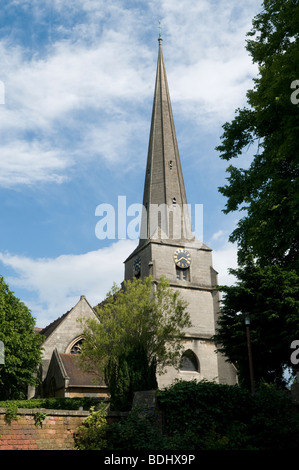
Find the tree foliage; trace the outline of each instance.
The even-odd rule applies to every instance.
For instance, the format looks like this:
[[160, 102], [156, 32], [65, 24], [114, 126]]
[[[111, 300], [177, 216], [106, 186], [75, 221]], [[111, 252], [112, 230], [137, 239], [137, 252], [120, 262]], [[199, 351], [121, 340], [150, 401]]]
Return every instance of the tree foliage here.
[[[248, 368], [247, 359], [246, 337], [244, 333], [244, 318], [237, 313], [249, 312], [252, 319], [252, 342], [256, 379], [262, 378], [282, 384], [284, 367], [289, 364], [291, 342], [298, 337], [299, 309], [298, 304], [299, 246], [299, 150], [298, 144], [299, 126], [299, 107], [291, 98], [294, 86], [299, 78], [299, 0], [264, 0], [262, 11], [253, 20], [252, 29], [248, 34], [246, 49], [258, 67], [258, 75], [253, 81], [255, 86], [247, 92], [247, 106], [236, 110], [235, 118], [223, 126], [222, 144], [217, 147], [221, 158], [228, 161], [238, 159], [238, 164], [228, 166], [228, 184], [218, 189], [228, 199], [224, 213], [241, 211], [245, 213], [230, 236], [230, 241], [237, 242], [239, 269], [232, 271], [237, 277], [237, 286], [223, 287], [222, 313], [216, 338], [229, 359], [238, 365], [240, 377], [246, 382]], [[250, 146], [253, 150], [253, 157], [250, 166], [242, 169], [240, 161]]]
[[107, 426], [107, 406], [105, 403], [101, 403], [96, 410], [94, 406], [90, 408], [90, 415], [83, 421], [81, 426], [79, 427], [74, 435], [75, 445], [75, 450], [102, 450], [106, 448], [107, 444], [106, 438]]
[[158, 401], [164, 413], [164, 427], [167, 438], [167, 449], [182, 450], [297, 450], [299, 443], [299, 417], [298, 410], [294, 409], [292, 401], [286, 393], [278, 390], [274, 386], [263, 383], [259, 385], [254, 396], [248, 391], [238, 385], [234, 386], [214, 383], [205, 381], [180, 381], [158, 392]]
[[123, 411], [130, 410], [134, 396], [134, 391], [151, 390], [157, 388], [156, 369], [156, 361], [155, 357], [149, 364], [146, 351], [143, 345], [141, 344], [135, 347], [128, 353], [117, 358], [110, 358], [105, 369], [105, 381], [109, 389], [112, 408]]
[[187, 310], [187, 304], [180, 296], [178, 292], [170, 288], [166, 279], [162, 278], [158, 283], [154, 283], [152, 278], [148, 276], [145, 280], [135, 279], [131, 281], [125, 281], [122, 288], [114, 285], [104, 302], [96, 308], [100, 321], [93, 319], [85, 320], [83, 334], [85, 339], [83, 345], [80, 361], [83, 367], [88, 368], [103, 377], [106, 372], [106, 381], [111, 393], [120, 393], [121, 389], [130, 396], [141, 387], [153, 387], [153, 378], [156, 367], [158, 373], [162, 373], [168, 365], [178, 366], [183, 346], [181, 340], [184, 328], [190, 326], [190, 319]]
[[298, 269], [299, 249], [299, 152], [298, 145], [299, 123], [299, 107], [291, 102], [291, 85], [299, 76], [299, 5], [298, 0], [264, 0], [262, 12], [254, 18], [252, 30], [248, 34], [247, 49], [253, 60], [258, 66], [258, 77], [254, 79], [254, 87], [247, 92], [247, 107], [236, 110], [236, 115], [232, 122], [224, 124], [224, 131], [221, 145], [217, 147], [223, 159], [240, 158], [251, 145], [254, 149], [254, 156], [248, 169], [230, 165], [227, 170], [229, 174], [227, 185], [218, 189], [227, 199], [225, 213], [243, 209], [246, 213], [231, 235], [230, 240], [238, 243], [239, 262], [243, 264], [254, 257], [260, 265], [274, 264]]
[[255, 381], [259, 382], [263, 380], [269, 383], [274, 383], [279, 387], [285, 386], [284, 369], [293, 367], [290, 361], [291, 351], [290, 347], [293, 340], [299, 337], [299, 277], [295, 271], [285, 271], [276, 266], [269, 266], [265, 268], [258, 267], [253, 264], [244, 268], [231, 271], [239, 278], [235, 286], [223, 286], [221, 289], [224, 295], [222, 313], [218, 323], [218, 329], [214, 337], [220, 351], [224, 353], [237, 367], [240, 383], [249, 387], [249, 374], [248, 353], [244, 317], [246, 313], [250, 313], [250, 331]]
[[36, 334], [34, 330], [35, 325], [35, 321], [26, 305], [15, 297], [2, 277], [0, 277], [0, 340], [4, 343], [5, 359], [3, 365], [0, 365], [0, 400], [24, 398], [26, 394], [28, 385], [36, 385], [37, 381], [36, 376], [37, 367], [41, 360], [41, 344], [43, 340], [42, 335]]

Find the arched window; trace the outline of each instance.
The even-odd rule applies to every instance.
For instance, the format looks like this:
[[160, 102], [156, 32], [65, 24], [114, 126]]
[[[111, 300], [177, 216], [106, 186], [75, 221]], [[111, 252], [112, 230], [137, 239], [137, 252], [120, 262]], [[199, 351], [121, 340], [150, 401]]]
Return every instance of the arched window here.
[[66, 351], [65, 352], [69, 354], [80, 354], [83, 340], [82, 336], [80, 336], [73, 340], [66, 349]]
[[81, 354], [81, 348], [83, 340], [84, 339], [81, 339], [77, 341], [72, 347], [70, 351], [71, 354]]
[[183, 353], [180, 363], [180, 370], [183, 371], [188, 371], [199, 372], [199, 363], [197, 358], [195, 354], [189, 349]]

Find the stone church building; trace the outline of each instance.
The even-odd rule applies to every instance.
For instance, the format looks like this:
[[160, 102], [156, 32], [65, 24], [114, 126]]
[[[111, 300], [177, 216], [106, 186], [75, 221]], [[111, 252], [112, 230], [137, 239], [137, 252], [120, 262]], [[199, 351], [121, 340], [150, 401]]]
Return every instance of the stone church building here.
[[[163, 274], [167, 278], [172, 288], [178, 290], [188, 303], [192, 326], [184, 332], [183, 342], [185, 351], [182, 357], [180, 370], [169, 368], [165, 374], [157, 377], [159, 387], [170, 385], [175, 379], [192, 380], [206, 379], [220, 383], [235, 384], [237, 380], [235, 368], [220, 354], [216, 352], [216, 347], [211, 339], [214, 333], [219, 312], [219, 293], [214, 287], [217, 283], [217, 273], [212, 266], [212, 250], [192, 235], [190, 215], [187, 209], [187, 201], [174, 123], [162, 48], [162, 38], [160, 37], [151, 125], [144, 187], [143, 206], [139, 245], [125, 261], [125, 280], [135, 277], [144, 278], [151, 275], [157, 283]], [[82, 339], [80, 325], [76, 320], [81, 317], [92, 317], [96, 315], [94, 310], [85, 297], [81, 296], [79, 302], [68, 312], [41, 331], [45, 338], [42, 371], [43, 385], [37, 393], [44, 396], [106, 396], [107, 389], [103, 381], [98, 380], [81, 370], [76, 363]]]

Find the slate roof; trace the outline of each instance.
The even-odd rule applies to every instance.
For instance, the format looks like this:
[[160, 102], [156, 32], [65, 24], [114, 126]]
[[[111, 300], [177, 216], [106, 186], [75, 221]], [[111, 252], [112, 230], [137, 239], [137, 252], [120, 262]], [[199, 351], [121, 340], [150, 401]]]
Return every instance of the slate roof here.
[[96, 375], [96, 374], [82, 370], [78, 364], [78, 359], [79, 359], [78, 355], [74, 354], [59, 353], [59, 356], [65, 370], [66, 375], [69, 379], [69, 386], [106, 386], [105, 381]]

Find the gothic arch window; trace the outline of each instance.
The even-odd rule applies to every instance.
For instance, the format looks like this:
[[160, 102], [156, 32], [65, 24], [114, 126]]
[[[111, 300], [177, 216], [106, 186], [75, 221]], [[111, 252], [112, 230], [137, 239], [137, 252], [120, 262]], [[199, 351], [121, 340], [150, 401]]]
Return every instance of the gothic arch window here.
[[66, 353], [73, 354], [80, 354], [83, 340], [82, 336], [81, 336], [77, 338], [70, 343], [66, 350]]
[[180, 363], [180, 370], [183, 371], [200, 372], [199, 363], [199, 362], [194, 352], [189, 349], [183, 353]]

